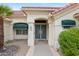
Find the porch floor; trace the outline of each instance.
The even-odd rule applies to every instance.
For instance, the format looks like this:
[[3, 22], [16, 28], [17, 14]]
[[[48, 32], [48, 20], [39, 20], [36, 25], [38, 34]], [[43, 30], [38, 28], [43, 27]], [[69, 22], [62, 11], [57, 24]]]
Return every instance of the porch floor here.
[[37, 39], [35, 42], [35, 45], [30, 48], [28, 52], [27, 56], [59, 56], [59, 54], [56, 50], [56, 49], [51, 46], [48, 45], [48, 41], [46, 40], [43, 41], [43, 40], [38, 41]]
[[50, 50], [48, 45], [36, 45], [34, 49], [33, 57], [34, 56], [53, 56], [53, 55]]
[[34, 49], [33, 56], [53, 56], [52, 52], [51, 51], [49, 45], [48, 47], [48, 43], [46, 39], [45, 41], [37, 41], [35, 46]]

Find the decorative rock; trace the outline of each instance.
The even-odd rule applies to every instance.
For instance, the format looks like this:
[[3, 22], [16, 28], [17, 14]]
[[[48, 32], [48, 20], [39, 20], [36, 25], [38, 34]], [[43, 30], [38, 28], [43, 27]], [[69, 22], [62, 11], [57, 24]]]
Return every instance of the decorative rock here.
[[17, 53], [18, 49], [18, 47], [14, 45], [10, 45], [12, 46], [4, 46], [4, 48], [3, 52], [0, 52], [0, 56], [13, 56]]

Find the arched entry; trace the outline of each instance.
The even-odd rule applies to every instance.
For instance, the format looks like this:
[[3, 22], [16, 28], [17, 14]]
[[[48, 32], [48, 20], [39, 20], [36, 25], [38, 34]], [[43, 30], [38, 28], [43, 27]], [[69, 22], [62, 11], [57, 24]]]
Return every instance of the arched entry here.
[[35, 40], [47, 40], [47, 20], [45, 19], [39, 19], [35, 20]]
[[14, 35], [14, 39], [27, 39], [28, 35], [28, 24], [26, 23], [14, 23], [13, 26]]

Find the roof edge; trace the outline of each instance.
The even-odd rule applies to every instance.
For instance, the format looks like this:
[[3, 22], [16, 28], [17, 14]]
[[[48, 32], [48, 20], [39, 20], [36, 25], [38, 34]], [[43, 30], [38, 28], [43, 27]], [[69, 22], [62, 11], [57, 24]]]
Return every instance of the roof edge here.
[[59, 8], [64, 8], [62, 7], [37, 7], [33, 6], [35, 7], [21, 7], [24, 8], [40, 8], [43, 9], [41, 8], [48, 9]]

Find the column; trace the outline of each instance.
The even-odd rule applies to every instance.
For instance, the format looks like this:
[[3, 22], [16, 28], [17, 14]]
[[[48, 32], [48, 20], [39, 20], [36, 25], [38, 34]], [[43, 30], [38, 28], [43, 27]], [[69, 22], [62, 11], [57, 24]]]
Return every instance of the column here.
[[52, 44], [52, 25], [53, 24], [49, 23], [49, 35], [48, 42], [51, 47]]
[[9, 36], [10, 40], [11, 40], [15, 39], [12, 37], [14, 36], [13, 33], [13, 25], [14, 24], [10, 23], [10, 38]]
[[48, 20], [49, 30], [49, 32], [48, 43], [50, 46], [54, 46], [54, 34], [55, 36], [54, 31], [54, 25], [52, 20]]
[[28, 26], [29, 26], [28, 29], [28, 46], [34, 46], [34, 37], [35, 33], [34, 32], [34, 23], [29, 23]]

